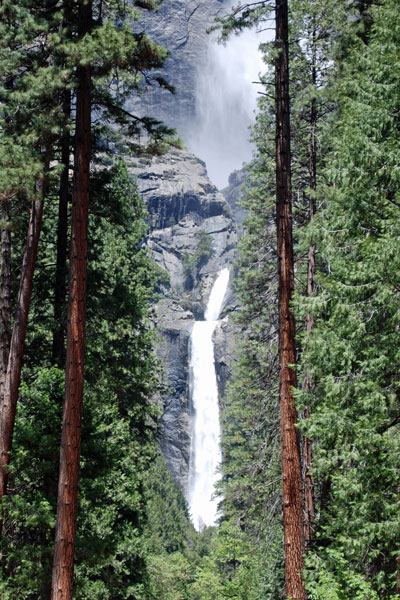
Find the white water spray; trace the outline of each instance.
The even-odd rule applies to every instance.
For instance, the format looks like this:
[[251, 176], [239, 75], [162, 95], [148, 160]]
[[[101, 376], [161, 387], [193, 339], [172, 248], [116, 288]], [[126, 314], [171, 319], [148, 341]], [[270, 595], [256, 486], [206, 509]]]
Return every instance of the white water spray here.
[[[232, 37], [223, 45], [217, 43], [215, 34], [209, 37], [208, 49], [206, 65], [202, 65], [198, 78], [196, 97], [196, 120], [188, 129], [184, 136], [190, 150], [205, 161], [210, 179], [221, 189], [227, 185], [229, 174], [235, 169], [241, 168], [243, 162], [251, 159], [251, 150], [249, 126], [254, 122], [254, 112], [256, 108], [259, 86], [252, 82], [259, 81], [259, 74], [265, 71], [265, 66], [262, 61], [262, 56], [258, 49], [260, 43], [267, 39], [265, 32], [261, 37], [255, 30], [246, 29], [238, 35]], [[230, 11], [231, 5], [238, 3], [235, 1], [226, 3], [226, 13]]]
[[214, 352], [212, 338], [222, 307], [229, 280], [229, 269], [222, 269], [212, 289], [205, 314], [205, 321], [195, 321], [191, 337], [191, 356], [190, 360], [191, 382], [191, 397], [194, 414], [194, 420], [191, 450], [189, 481], [189, 507], [193, 523], [197, 530], [215, 524], [217, 513], [217, 500], [213, 498], [214, 488], [219, 476], [216, 470], [218, 465], [221, 461], [218, 392], [214, 361]]

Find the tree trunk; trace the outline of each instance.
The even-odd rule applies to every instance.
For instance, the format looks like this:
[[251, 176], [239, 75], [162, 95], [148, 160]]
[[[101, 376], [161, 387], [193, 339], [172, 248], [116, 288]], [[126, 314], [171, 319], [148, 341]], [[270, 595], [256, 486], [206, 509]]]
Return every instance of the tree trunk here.
[[290, 306], [294, 288], [294, 270], [291, 204], [291, 180], [289, 80], [288, 35], [288, 11], [287, 0], [276, 0], [276, 43], [277, 53], [275, 74], [276, 116], [276, 207], [277, 229], [279, 334], [279, 351], [280, 373], [279, 384], [282, 455], [283, 503], [284, 546], [285, 560], [286, 594], [293, 600], [304, 600], [306, 596], [302, 580], [303, 558], [302, 511], [300, 477], [301, 477], [298, 432], [296, 428], [297, 416], [293, 393], [296, 382], [294, 367], [295, 361], [295, 325], [294, 316]]
[[[51, 600], [72, 600], [75, 538], [76, 534], [81, 433], [84, 369], [87, 248], [89, 185], [91, 121], [91, 74], [89, 66], [79, 66], [77, 72], [78, 82], [76, 116], [75, 153], [72, 204], [70, 268], [67, 339], [66, 376], [60, 461], [54, 558], [53, 564]], [[81, 37], [90, 30], [92, 18], [91, 4], [80, 2], [79, 31]]]
[[8, 360], [11, 341], [11, 234], [10, 221], [11, 203], [9, 199], [5, 199], [2, 203], [1, 211], [2, 215], [1, 244], [1, 288], [0, 292], [1, 304], [0, 355], [0, 406], [3, 398], [5, 378], [8, 364]]
[[[397, 570], [397, 574], [396, 581], [395, 590], [397, 594], [400, 594], [400, 554], [397, 554], [396, 560]], [[397, 490], [398, 498], [400, 502], [400, 485]]]
[[[65, 128], [62, 140], [62, 153], [61, 160], [64, 167], [60, 180], [59, 199], [58, 227], [57, 234], [57, 252], [55, 282], [54, 305], [54, 318], [55, 324], [53, 334], [52, 362], [61, 368], [65, 366], [65, 334], [66, 326], [64, 314], [67, 290], [66, 282], [67, 264], [68, 222], [69, 178], [70, 141], [70, 137], [67, 126]], [[71, 92], [67, 90], [64, 97], [63, 108], [66, 125], [69, 119], [71, 107]]]
[[[4, 390], [5, 379], [7, 371], [12, 332], [11, 327], [11, 226], [11, 200], [7, 197], [3, 197], [1, 210], [2, 216], [1, 241], [1, 288], [0, 292], [1, 304], [0, 357], [0, 406], [2, 405]], [[12, 90], [14, 85], [14, 77], [11, 76], [4, 81], [4, 87], [8, 90]], [[10, 126], [9, 119], [7, 116], [5, 120], [8, 128]]]
[[[312, 540], [314, 532], [315, 515], [314, 500], [314, 481], [312, 471], [312, 441], [306, 436], [303, 437], [302, 460], [302, 475], [304, 503], [304, 517], [303, 526], [305, 551], [308, 548]], [[311, 223], [314, 218], [316, 210], [315, 194], [316, 186], [316, 162], [317, 158], [315, 133], [317, 118], [315, 97], [311, 102], [311, 109], [310, 120], [311, 126], [309, 152], [309, 168], [310, 188], [311, 192], [309, 202], [309, 217]], [[311, 297], [314, 290], [315, 264], [315, 244], [310, 244], [308, 251], [307, 296]], [[312, 84], [316, 88], [316, 32], [314, 25], [312, 35]], [[314, 328], [314, 317], [310, 312], [306, 316], [306, 338]], [[311, 393], [313, 388], [313, 382], [309, 373], [305, 373], [304, 389], [307, 393]], [[306, 405], [303, 415], [304, 419], [308, 419], [311, 413], [309, 405]]]
[[4, 392], [1, 406], [0, 423], [0, 503], [6, 492], [8, 476], [7, 469], [11, 447], [21, 373], [32, 288], [35, 267], [42, 220], [43, 207], [46, 185], [44, 176], [36, 184], [36, 196], [32, 204], [27, 237], [23, 258], [20, 285], [14, 322], [13, 326], [7, 370], [4, 385]]

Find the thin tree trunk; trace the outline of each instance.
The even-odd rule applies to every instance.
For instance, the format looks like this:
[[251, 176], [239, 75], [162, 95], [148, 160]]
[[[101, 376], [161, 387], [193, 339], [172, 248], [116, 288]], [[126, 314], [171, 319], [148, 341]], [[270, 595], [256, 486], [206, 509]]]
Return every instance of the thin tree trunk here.
[[[314, 494], [314, 480], [312, 472], [312, 441], [304, 435], [302, 449], [302, 473], [304, 504], [304, 517], [303, 526], [305, 551], [308, 548], [313, 538], [315, 519]], [[309, 154], [309, 166], [310, 188], [311, 192], [309, 202], [309, 217], [311, 223], [314, 219], [316, 208], [315, 194], [316, 186], [316, 163], [317, 159], [315, 130], [317, 118], [316, 107], [316, 102], [314, 97], [311, 102], [311, 109], [310, 120], [311, 124]], [[315, 244], [310, 244], [308, 251], [307, 296], [312, 297], [314, 290], [315, 264]], [[312, 36], [312, 84], [316, 88], [316, 34], [314, 25]], [[306, 338], [314, 328], [314, 316], [309, 312], [306, 316]], [[307, 393], [311, 393], [313, 388], [313, 382], [309, 373], [305, 373], [304, 389]], [[304, 419], [308, 419], [311, 413], [310, 406], [306, 405], [303, 415]]]
[[276, 205], [277, 231], [278, 277], [279, 345], [280, 377], [279, 381], [282, 454], [283, 504], [284, 549], [285, 559], [286, 593], [293, 600], [304, 600], [306, 596], [302, 580], [303, 558], [302, 507], [300, 479], [301, 475], [298, 432], [296, 428], [297, 415], [293, 393], [296, 382], [294, 367], [295, 361], [295, 320], [290, 305], [294, 288], [294, 270], [291, 205], [291, 179], [289, 79], [288, 34], [288, 11], [287, 0], [276, 0], [276, 44], [277, 52], [275, 76], [276, 118]]
[[[397, 574], [396, 581], [395, 590], [397, 594], [400, 594], [400, 554], [397, 554], [396, 560], [397, 570]], [[397, 490], [398, 498], [399, 502], [400, 500], [400, 485]]]
[[[58, 490], [57, 515], [52, 579], [51, 600], [72, 600], [75, 538], [76, 534], [81, 433], [81, 425], [84, 371], [85, 325], [88, 214], [91, 120], [91, 103], [90, 99], [91, 81], [90, 66], [80, 66], [77, 73], [78, 79], [76, 118], [75, 159], [73, 184], [69, 295], [67, 327], [67, 348], [65, 393], [61, 447], [60, 454], [60, 470]], [[80, 23], [79, 32], [81, 37], [90, 30], [92, 17], [90, 2], [86, 4], [80, 3]]]
[[4, 386], [4, 393], [1, 406], [0, 423], [0, 503], [6, 492], [8, 476], [7, 467], [10, 458], [9, 454], [11, 449], [18, 394], [28, 319], [31, 297], [33, 280], [42, 220], [43, 206], [46, 189], [46, 181], [44, 175], [36, 184], [36, 195], [31, 208], [26, 245], [24, 250], [20, 285], [15, 316], [12, 333], [8, 363]]
[[[55, 280], [54, 309], [54, 317], [55, 325], [53, 333], [53, 338], [52, 357], [53, 363], [62, 368], [65, 364], [65, 334], [66, 326], [64, 314], [65, 308], [67, 289], [66, 281], [67, 267], [68, 223], [69, 178], [70, 136], [67, 127], [65, 127], [62, 142], [62, 153], [61, 160], [64, 167], [60, 180], [59, 199], [58, 227], [57, 234], [57, 254]], [[71, 92], [66, 89], [63, 105], [63, 110], [66, 123], [67, 123], [70, 115], [71, 105]]]
[[[308, 548], [313, 538], [315, 521], [314, 492], [314, 480], [312, 470], [312, 441], [305, 435], [302, 441], [302, 476], [304, 500], [304, 516], [303, 525], [305, 550]], [[308, 261], [308, 270], [307, 295], [311, 297], [314, 286], [315, 256], [315, 245], [309, 246]], [[303, 389], [308, 393], [311, 393], [313, 388], [313, 382], [309, 373], [305, 373]], [[309, 334], [314, 327], [314, 319], [312, 314], [306, 314], [306, 333]], [[308, 419], [311, 414], [310, 406], [306, 405], [303, 414], [303, 419]]]
[[11, 203], [9, 199], [5, 199], [2, 203], [1, 209], [2, 217], [1, 242], [1, 288], [0, 292], [1, 304], [1, 318], [0, 341], [0, 404], [3, 398], [5, 378], [7, 369], [11, 340], [11, 234], [10, 221]]
[[[65, 368], [65, 351], [67, 284], [68, 220], [68, 205], [70, 193], [69, 182], [69, 170], [71, 137], [67, 126], [70, 117], [71, 107], [71, 90], [65, 90], [63, 94], [64, 129], [61, 141], [61, 162], [63, 169], [60, 178], [58, 215], [57, 230], [57, 248], [54, 290], [54, 319], [52, 349], [52, 363], [61, 369]], [[51, 574], [53, 553], [52, 548], [48, 547], [47, 540], [48, 531], [44, 526], [42, 536], [42, 545], [44, 549], [42, 556], [42, 564], [48, 564], [49, 568], [43, 571], [41, 594], [42, 600], [48, 600], [51, 592]], [[58, 479], [58, 456], [53, 457], [54, 468], [51, 472], [47, 473], [43, 483], [47, 498], [57, 497]]]
[[[0, 343], [1, 347], [0, 352], [0, 407], [3, 400], [4, 386], [8, 363], [12, 332], [11, 327], [11, 226], [11, 201], [9, 197], [3, 197], [1, 210], [2, 216], [1, 241], [1, 289], [0, 293], [1, 303], [1, 320]], [[14, 76], [5, 79], [4, 85], [5, 89], [12, 90], [14, 85]], [[10, 126], [8, 116], [6, 119], [7, 127]]]

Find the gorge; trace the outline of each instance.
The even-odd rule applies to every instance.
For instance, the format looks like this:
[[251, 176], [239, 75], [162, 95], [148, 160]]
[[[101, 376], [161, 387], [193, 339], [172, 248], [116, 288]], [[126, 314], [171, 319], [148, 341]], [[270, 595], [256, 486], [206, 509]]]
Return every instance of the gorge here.
[[[190, 495], [190, 481], [192, 413], [189, 397], [190, 371], [190, 339], [195, 322], [204, 314], [212, 285], [220, 271], [233, 263], [243, 211], [238, 203], [244, 178], [241, 168], [243, 161], [250, 159], [249, 127], [252, 121], [257, 97], [256, 81], [262, 68], [262, 62], [257, 50], [260, 40], [256, 33], [248, 31], [223, 45], [216, 44], [216, 35], [207, 35], [206, 31], [212, 24], [215, 16], [227, 13], [233, 3], [210, 0], [204, 3], [175, 1], [161, 5], [159, 14], [146, 16], [145, 28], [171, 51], [163, 74], [177, 89], [173, 104], [168, 91], [152, 88], [143, 95], [134, 109], [153, 114], [168, 125], [175, 127], [193, 154], [185, 150], [172, 150], [164, 156], [151, 159], [128, 159], [128, 167], [149, 210], [151, 229], [146, 243], [158, 265], [167, 273], [166, 280], [161, 286], [162, 297], [156, 305], [157, 323], [161, 334], [158, 353], [165, 370], [165, 382], [170, 390], [163, 402], [160, 446], [173, 475], [189, 499]], [[219, 330], [215, 335], [216, 378], [221, 399], [232, 363], [234, 346], [233, 325], [227, 316], [234, 308], [233, 292], [228, 292]], [[169, 25], [161, 30], [160, 23]]]
[[[400, 519], [399, 486], [400, 442], [400, 149], [400, 36], [397, 1], [315, 1], [163, 0], [44, 2], [17, 0], [0, 3], [0, 200], [1, 216], [0, 348], [0, 599], [10, 600], [400, 600]], [[249, 156], [247, 129], [257, 94], [257, 117], [250, 133], [255, 153], [243, 169], [240, 163]], [[217, 46], [206, 29], [219, 28], [227, 44]], [[274, 30], [273, 43], [261, 43], [261, 67], [254, 47]], [[213, 17], [230, 13], [213, 28]]]

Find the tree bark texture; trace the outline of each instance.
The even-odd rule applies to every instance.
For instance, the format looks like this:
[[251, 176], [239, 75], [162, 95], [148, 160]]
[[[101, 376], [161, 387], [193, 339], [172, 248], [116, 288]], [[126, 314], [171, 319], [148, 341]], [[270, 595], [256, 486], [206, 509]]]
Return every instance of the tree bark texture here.
[[9, 199], [5, 199], [2, 203], [1, 209], [2, 217], [1, 242], [1, 279], [0, 283], [1, 287], [0, 294], [1, 301], [0, 346], [0, 403], [2, 402], [4, 390], [4, 385], [8, 362], [9, 353], [11, 341], [11, 249], [11, 232], [10, 221], [11, 203]]
[[36, 263], [38, 246], [41, 228], [46, 182], [44, 176], [37, 182], [35, 198], [32, 203], [26, 243], [24, 250], [20, 284], [10, 346], [7, 369], [4, 384], [4, 392], [1, 405], [0, 422], [0, 502], [6, 492], [8, 476], [7, 471], [7, 466], [9, 462], [17, 404], [28, 318], [32, 291], [33, 277]]
[[282, 456], [283, 504], [283, 518], [286, 590], [287, 596], [293, 600], [304, 600], [306, 596], [302, 580], [303, 558], [302, 505], [301, 498], [301, 474], [298, 432], [296, 428], [297, 414], [293, 395], [296, 379], [294, 368], [295, 360], [295, 320], [290, 305], [294, 288], [294, 270], [291, 203], [291, 181], [289, 74], [288, 37], [288, 11], [287, 0], [276, 0], [276, 43], [277, 53], [275, 73], [276, 117], [276, 208], [277, 230], [278, 276], [279, 345], [280, 378], [279, 383]]
[[[69, 295], [67, 325], [67, 344], [65, 392], [60, 459], [60, 469], [58, 489], [57, 514], [52, 579], [51, 600], [72, 600], [73, 586], [74, 554], [77, 518], [79, 470], [80, 457], [84, 370], [86, 291], [88, 214], [91, 122], [91, 74], [89, 66], [80, 66], [77, 71], [78, 83], [76, 113], [75, 156], [72, 201]], [[80, 37], [91, 29], [91, 4], [80, 3]]]
[[[65, 334], [66, 326], [64, 313], [67, 293], [66, 277], [67, 273], [68, 220], [69, 182], [70, 136], [67, 127], [65, 127], [62, 142], [62, 152], [61, 161], [64, 167], [63, 171], [60, 178], [59, 201], [58, 223], [57, 234], [57, 252], [54, 297], [54, 328], [53, 335], [52, 362], [61, 368], [65, 365]], [[63, 109], [66, 123], [68, 122], [70, 116], [71, 104], [71, 92], [66, 89], [63, 105]]]
[[[314, 480], [312, 470], [312, 441], [304, 435], [302, 447], [302, 471], [304, 515], [303, 520], [304, 542], [305, 550], [309, 547], [314, 535], [315, 516], [314, 495]], [[316, 203], [315, 198], [317, 166], [316, 135], [317, 114], [315, 97], [311, 102], [310, 121], [311, 125], [309, 147], [309, 177], [311, 194], [309, 200], [309, 219], [311, 223], [314, 218], [316, 210]], [[310, 244], [308, 251], [307, 290], [307, 296], [312, 297], [314, 290], [315, 266], [315, 244]], [[313, 86], [316, 87], [317, 82], [316, 73], [316, 32], [314, 26], [312, 34], [312, 68], [311, 77]], [[306, 316], [306, 339], [314, 328], [314, 315], [309, 312]], [[309, 373], [306, 373], [304, 380], [304, 389], [307, 393], [311, 393], [313, 388], [313, 382]], [[304, 419], [308, 419], [311, 413], [310, 406], [306, 405], [303, 415]]]

